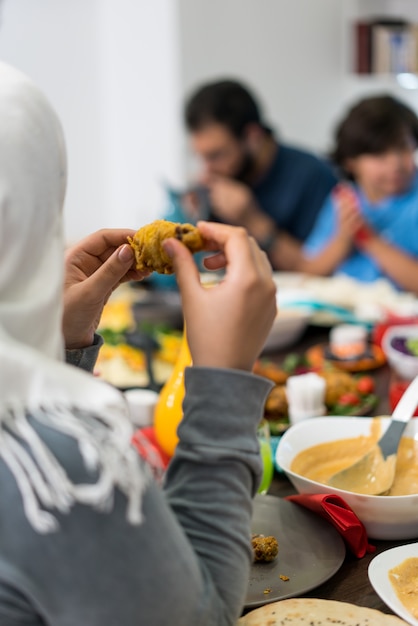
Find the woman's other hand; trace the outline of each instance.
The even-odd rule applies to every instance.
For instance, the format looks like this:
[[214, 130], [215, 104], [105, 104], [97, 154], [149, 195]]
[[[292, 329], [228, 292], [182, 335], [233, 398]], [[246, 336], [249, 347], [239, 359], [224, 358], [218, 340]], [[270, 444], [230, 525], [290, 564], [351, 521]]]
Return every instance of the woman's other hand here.
[[205, 267], [212, 270], [226, 268], [224, 280], [209, 288], [201, 285], [198, 270], [189, 251], [179, 242], [173, 239], [167, 240], [164, 245], [172, 259], [181, 295], [189, 345], [194, 365], [201, 366], [252, 370], [255, 359], [259, 356], [277, 312], [276, 303], [276, 289], [272, 276], [272, 269], [266, 255], [258, 246], [254, 239], [249, 237], [245, 229], [216, 223], [198, 222], [198, 229], [208, 243], [207, 248], [217, 252], [205, 260]]
[[65, 260], [63, 331], [66, 349], [84, 348], [91, 345], [102, 314], [103, 308], [111, 294], [121, 283], [131, 280], [141, 280], [146, 274], [138, 272], [133, 268], [134, 262], [134, 254], [127, 241], [128, 236], [133, 237], [135, 231], [128, 229], [102, 229], [88, 236], [67, 250]]

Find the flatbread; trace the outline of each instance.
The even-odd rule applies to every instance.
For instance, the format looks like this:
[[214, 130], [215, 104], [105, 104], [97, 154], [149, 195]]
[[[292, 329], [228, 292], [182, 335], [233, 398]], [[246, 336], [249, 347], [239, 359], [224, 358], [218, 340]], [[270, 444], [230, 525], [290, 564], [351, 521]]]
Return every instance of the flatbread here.
[[194, 225], [186, 223], [176, 223], [165, 220], [157, 220], [139, 229], [135, 234], [133, 238], [128, 237], [128, 241], [135, 253], [136, 269], [142, 271], [154, 271], [161, 274], [173, 274], [173, 268], [172, 261], [162, 246], [162, 242], [168, 238], [174, 238], [179, 240], [193, 253], [203, 250], [204, 244], [203, 238], [198, 230]]
[[334, 624], [341, 626], [408, 626], [406, 622], [397, 617], [385, 614], [377, 610], [358, 606], [348, 603], [328, 600], [304, 598], [293, 598], [264, 605], [250, 612], [238, 621], [237, 626], [322, 626]]

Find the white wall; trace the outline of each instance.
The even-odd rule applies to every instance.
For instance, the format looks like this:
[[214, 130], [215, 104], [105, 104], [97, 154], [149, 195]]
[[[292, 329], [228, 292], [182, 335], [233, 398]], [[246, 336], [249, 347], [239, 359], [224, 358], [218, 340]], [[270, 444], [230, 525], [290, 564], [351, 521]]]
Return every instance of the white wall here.
[[3, 5], [0, 33], [0, 57], [18, 67], [32, 77], [48, 96], [62, 121], [66, 137], [69, 160], [69, 178], [66, 213], [70, 237], [75, 237], [95, 229], [100, 217], [100, 212], [105, 205], [106, 187], [103, 183], [104, 147], [100, 101], [100, 74], [97, 70], [100, 65], [100, 42], [97, 24], [97, 5], [100, 0], [72, 0], [68, 2], [61, 0], [6, 0]]
[[267, 117], [285, 140], [319, 151], [328, 150], [333, 128], [345, 106], [361, 95], [386, 89], [395, 92], [418, 110], [418, 91], [408, 92], [399, 88], [395, 80], [354, 76], [351, 71], [351, 23], [356, 16], [384, 12], [405, 14], [418, 21], [418, 0], [4, 0], [0, 30], [0, 56], [28, 73], [48, 95], [62, 120], [68, 144], [69, 180], [66, 208], [67, 238], [72, 241], [102, 226], [137, 226], [158, 216], [165, 208], [162, 180], [182, 185], [189, 173], [190, 162], [182, 119], [182, 104], [189, 91], [202, 81], [228, 75], [246, 80], [259, 95]]
[[5, 0], [0, 29], [0, 57], [23, 70], [35, 80], [50, 98], [62, 121], [67, 141], [69, 168], [69, 180], [65, 214], [67, 238], [72, 241], [102, 226], [129, 226], [134, 228], [154, 218], [165, 202], [160, 179], [165, 178], [175, 181], [180, 175], [179, 147], [181, 130], [178, 123], [180, 100], [177, 60], [176, 5], [172, 0], [33, 0]]
[[342, 13], [342, 0], [179, 0], [182, 85], [186, 92], [202, 81], [228, 76], [246, 80], [260, 96], [267, 116], [274, 124], [284, 139], [318, 150], [326, 149], [328, 142], [330, 123], [339, 107], [342, 84], [342, 49], [341, 45]]
[[180, 115], [180, 85], [178, 61], [178, 45], [176, 19], [176, 3], [170, 0], [102, 0], [101, 9], [102, 27], [101, 66], [103, 93], [104, 128], [106, 147], [106, 171], [109, 194], [108, 204], [112, 211], [108, 224], [112, 226], [129, 225], [136, 228], [152, 219], [163, 210], [165, 202], [162, 183], [166, 180], [177, 184], [181, 178], [182, 170], [178, 156], [182, 130], [178, 122]]

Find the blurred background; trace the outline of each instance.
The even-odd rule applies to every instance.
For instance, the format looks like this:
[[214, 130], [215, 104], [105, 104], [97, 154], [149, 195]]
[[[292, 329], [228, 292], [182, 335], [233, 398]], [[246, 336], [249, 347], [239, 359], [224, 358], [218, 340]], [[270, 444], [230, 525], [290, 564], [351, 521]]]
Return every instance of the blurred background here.
[[3, 0], [0, 33], [0, 58], [11, 63], [31, 76], [47, 94], [62, 120], [67, 142], [69, 169], [68, 191], [65, 211], [67, 239], [71, 242], [100, 227], [138, 227], [162, 214], [166, 200], [162, 184], [185, 186], [192, 177], [195, 165], [189, 151], [182, 120], [183, 103], [190, 90], [209, 79], [228, 77], [245, 81], [258, 96], [268, 121], [285, 141], [321, 153], [327, 152], [334, 127], [347, 105], [362, 95], [384, 92], [393, 93], [418, 111], [418, 82], [413, 74], [407, 87], [401, 86], [396, 74], [356, 74], [355, 24], [379, 16], [402, 18], [412, 23], [418, 23], [418, 0], [22, 0]]

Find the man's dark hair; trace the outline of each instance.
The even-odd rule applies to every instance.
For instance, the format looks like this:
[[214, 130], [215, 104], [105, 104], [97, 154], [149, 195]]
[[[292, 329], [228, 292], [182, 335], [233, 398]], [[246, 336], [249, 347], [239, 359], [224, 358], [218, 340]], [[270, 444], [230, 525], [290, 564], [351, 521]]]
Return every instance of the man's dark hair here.
[[418, 147], [418, 118], [414, 111], [402, 102], [387, 94], [362, 99], [350, 109], [345, 117], [336, 129], [335, 138], [335, 146], [332, 157], [336, 164], [344, 171], [344, 165], [348, 159], [367, 154], [381, 154], [393, 148], [404, 148], [411, 138]]
[[190, 96], [185, 108], [185, 121], [187, 129], [191, 132], [200, 130], [207, 125], [215, 122], [226, 126], [234, 136], [241, 138], [247, 126], [253, 123], [257, 124], [271, 135], [271, 129], [263, 123], [259, 105], [255, 98], [243, 84], [233, 80], [223, 80], [206, 84], [200, 87]]

